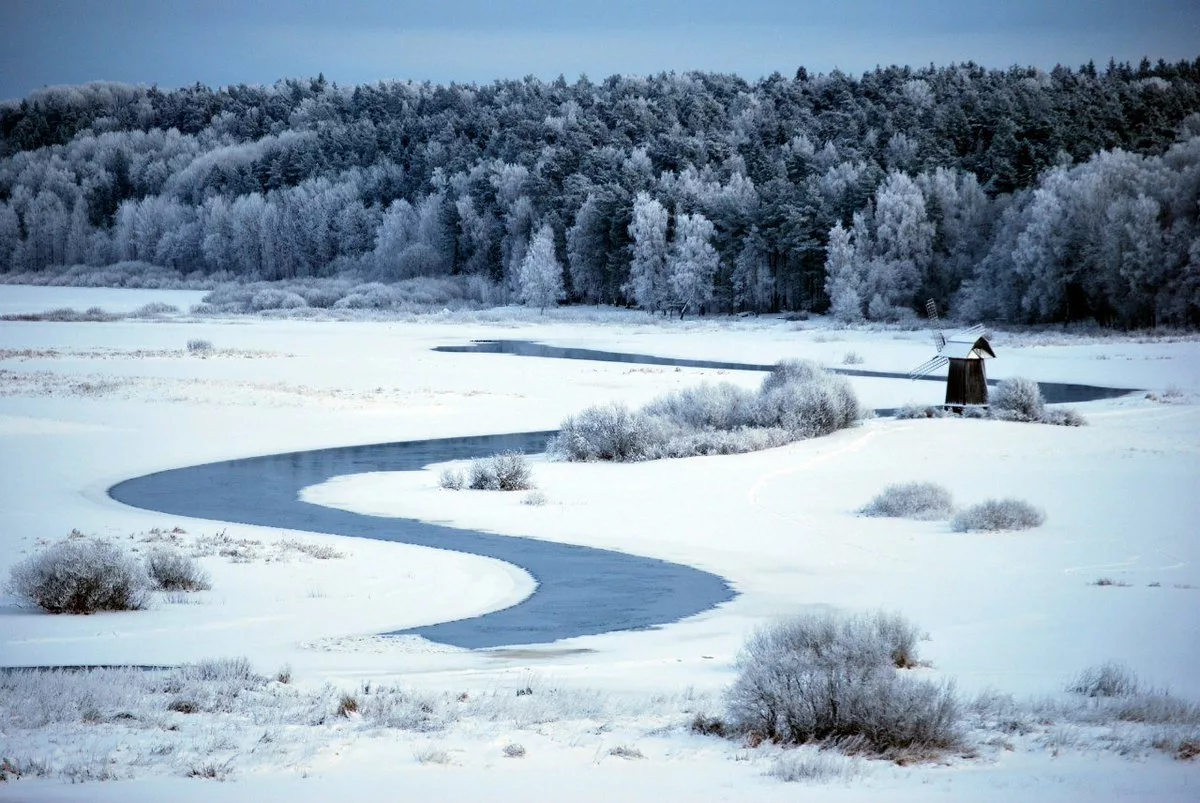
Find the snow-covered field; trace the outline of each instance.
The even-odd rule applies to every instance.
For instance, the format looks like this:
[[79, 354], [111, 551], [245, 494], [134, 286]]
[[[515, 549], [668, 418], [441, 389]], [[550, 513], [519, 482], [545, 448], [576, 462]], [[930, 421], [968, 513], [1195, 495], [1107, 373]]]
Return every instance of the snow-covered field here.
[[[362, 512], [420, 518], [510, 535], [598, 546], [695, 565], [729, 578], [741, 596], [714, 611], [652, 631], [595, 636], [517, 650], [469, 652], [375, 634], [505, 608], [531, 592], [535, 581], [519, 568], [472, 556], [401, 545], [166, 517], [116, 504], [104, 492], [116, 481], [162, 469], [221, 459], [338, 445], [555, 428], [565, 416], [602, 400], [636, 404], [707, 379], [756, 386], [762, 374], [430, 351], [475, 339], [518, 338], [568, 346], [756, 363], [801, 356], [837, 367], [854, 351], [868, 370], [905, 371], [932, 353], [927, 333], [830, 329], [817, 322], [743, 320], [656, 321], [633, 313], [444, 315], [417, 322], [337, 322], [167, 317], [102, 323], [0, 322], [0, 572], [75, 529], [140, 551], [168, 537], [199, 554], [214, 588], [191, 595], [161, 595], [149, 611], [76, 617], [43, 615], [0, 597], [0, 664], [173, 664], [244, 655], [268, 679], [290, 666], [291, 683], [268, 680], [251, 697], [214, 714], [168, 711], [169, 697], [141, 694], [137, 673], [114, 673], [104, 692], [50, 679], [0, 702], [0, 756], [24, 764], [26, 776], [0, 785], [0, 800], [383, 799], [399, 789], [428, 800], [660, 799], [1003, 800], [1196, 799], [1200, 767], [1152, 748], [1153, 728], [1103, 724], [1071, 712], [1062, 688], [1080, 669], [1113, 659], [1150, 683], [1200, 701], [1200, 342], [997, 334], [989, 374], [1144, 389], [1117, 400], [1076, 405], [1090, 425], [1073, 428], [987, 421], [875, 419], [829, 437], [753, 454], [621, 465], [532, 462], [545, 505], [522, 505], [523, 495], [442, 490], [438, 471], [343, 477], [304, 491], [306, 500]], [[694, 713], [718, 714], [742, 639], [756, 624], [809, 606], [899, 610], [927, 631], [925, 676], [954, 679], [967, 699], [989, 690], [1015, 696], [1021, 728], [989, 729], [982, 714], [973, 719], [975, 755], [911, 767], [856, 759], [852, 776], [797, 786], [766, 775], [781, 751], [689, 733]], [[997, 535], [951, 533], [947, 523], [861, 518], [853, 514], [888, 483], [936, 480], [964, 506], [997, 496], [1023, 498], [1047, 511], [1041, 528]], [[127, 312], [159, 299], [186, 310], [199, 293], [0, 287], [0, 314], [27, 313], [69, 306]], [[860, 400], [874, 408], [940, 401], [940, 384], [853, 378]], [[397, 727], [378, 711], [401, 700], [426, 700], [426, 729]], [[343, 693], [361, 701], [363, 711], [336, 716]], [[64, 702], [74, 694], [101, 713], [82, 716]], [[189, 339], [208, 339], [215, 349], [202, 355], [185, 349]], [[219, 788], [188, 773], [229, 778]]]

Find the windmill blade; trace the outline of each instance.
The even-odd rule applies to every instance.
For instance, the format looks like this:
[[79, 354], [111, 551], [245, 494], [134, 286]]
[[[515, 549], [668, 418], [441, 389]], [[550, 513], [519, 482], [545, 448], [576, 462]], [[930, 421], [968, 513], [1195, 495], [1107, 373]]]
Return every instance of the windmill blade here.
[[981, 324], [975, 324], [969, 328], [956, 333], [951, 336], [951, 339], [958, 340], [972, 340], [986, 335], [986, 328]]
[[933, 334], [933, 339], [936, 351], [940, 353], [947, 343], [947, 339], [943, 331], [938, 331]]
[[948, 364], [949, 358], [939, 354], [926, 361], [909, 372], [908, 376], [912, 381], [928, 375], [944, 366]]
[[934, 299], [928, 299], [925, 304], [925, 310], [928, 318], [935, 326], [939, 321], [938, 312], [936, 302]]

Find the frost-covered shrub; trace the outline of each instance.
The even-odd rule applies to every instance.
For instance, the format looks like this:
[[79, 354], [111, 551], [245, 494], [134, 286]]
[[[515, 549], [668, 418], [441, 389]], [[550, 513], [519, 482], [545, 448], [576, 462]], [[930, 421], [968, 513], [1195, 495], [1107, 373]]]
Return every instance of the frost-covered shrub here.
[[845, 365], [859, 365], [864, 362], [864, 358], [857, 351], [850, 350], [845, 353], [842, 362]]
[[429, 694], [415, 693], [395, 687], [380, 687], [365, 690], [358, 696], [358, 712], [366, 721], [381, 727], [423, 732], [431, 732], [441, 730], [454, 719], [454, 713], [443, 698]]
[[895, 416], [898, 419], [914, 419], [937, 418], [944, 418], [950, 415], [943, 407], [928, 405], [921, 405], [913, 403], [907, 403], [896, 411]]
[[200, 568], [195, 559], [176, 550], [164, 548], [150, 550], [145, 559], [147, 573], [154, 585], [161, 590], [193, 591], [208, 590], [211, 586], [208, 574]]
[[989, 399], [992, 411], [999, 417], [1022, 421], [1040, 421], [1045, 413], [1045, 403], [1039, 385], [1032, 380], [1022, 377], [1014, 377], [1000, 382], [990, 394]]
[[911, 482], [888, 486], [867, 505], [858, 511], [862, 515], [876, 517], [893, 517], [929, 520], [950, 518], [953, 508], [952, 495], [943, 487], [931, 482]]
[[795, 440], [794, 434], [781, 428], [744, 427], [732, 431], [712, 430], [703, 430], [691, 432], [678, 432], [670, 436], [653, 454], [654, 458], [678, 458], [696, 456], [741, 454], [785, 445]]
[[187, 341], [187, 351], [192, 354], [202, 355], [206, 355], [210, 353], [214, 350], [213, 344], [209, 341], [205, 339], [200, 339], [194, 338]]
[[58, 543], [12, 567], [8, 587], [11, 593], [51, 613], [85, 614], [100, 611], [139, 610], [147, 603], [150, 581], [140, 565], [113, 544], [103, 541], [72, 538]]
[[592, 461], [596, 460], [631, 461], [651, 459], [667, 438], [662, 423], [618, 403], [590, 407], [565, 420], [559, 432], [547, 446], [551, 453], [571, 461]]
[[806, 380], [795, 380], [780, 384], [771, 382], [772, 373], [766, 380], [756, 406], [755, 423], [762, 427], [778, 427], [789, 431], [798, 439], [822, 436], [853, 425], [861, 413], [857, 399], [845, 378], [822, 372]]
[[863, 751], [879, 753], [908, 748], [935, 749], [953, 747], [959, 740], [960, 705], [952, 687], [906, 677], [897, 672], [897, 667], [914, 665], [917, 630], [900, 616], [884, 614], [850, 616], [827, 614], [805, 614], [761, 628], [749, 638], [737, 660], [738, 675], [726, 695], [727, 721], [733, 730], [792, 745], [829, 740]]
[[956, 532], [1020, 530], [1040, 526], [1045, 520], [1044, 512], [1024, 501], [1015, 499], [989, 500], [957, 513], [951, 523], [951, 528]]
[[334, 282], [305, 287], [296, 287], [295, 292], [303, 298], [309, 307], [323, 309], [330, 308], [345, 295], [349, 287], [349, 282]]
[[594, 407], [566, 420], [549, 448], [551, 453], [569, 460], [607, 460], [628, 461], [716, 454], [733, 454], [783, 445], [799, 439], [824, 435], [853, 424], [862, 415], [857, 399], [847, 382], [810, 363], [792, 360], [780, 363], [765, 379], [758, 394], [728, 383], [706, 384], [668, 394], [635, 413], [619, 403]]
[[524, 455], [518, 452], [507, 451], [495, 454], [490, 457], [474, 460], [470, 466], [468, 484], [471, 489], [482, 490], [500, 490], [505, 491], [528, 490], [534, 487], [532, 480], [532, 472]]
[[1072, 409], [1058, 409], [1054, 410], [1046, 410], [1041, 421], [1044, 423], [1055, 425], [1076, 427], [1086, 425], [1086, 419], [1076, 411]]
[[761, 389], [764, 394], [772, 389], [789, 384], [802, 384], [810, 382], [826, 374], [825, 370], [815, 362], [798, 359], [786, 359], [777, 363], [763, 381]]
[[151, 302], [141, 306], [131, 313], [131, 317], [140, 318], [148, 318], [162, 315], [179, 313], [178, 307], [164, 302]]
[[444, 489], [451, 490], [461, 490], [466, 487], [466, 478], [462, 471], [449, 468], [445, 468], [441, 473], [439, 479], [439, 486]]
[[297, 293], [281, 288], [267, 287], [254, 293], [249, 302], [249, 309], [255, 312], [278, 309], [294, 309], [307, 306], [305, 299]]
[[370, 283], [357, 286], [349, 293], [333, 305], [336, 309], [386, 309], [392, 307], [396, 300], [392, 290], [389, 286], [378, 283]]
[[1068, 691], [1090, 697], [1126, 697], [1138, 694], [1141, 688], [1136, 676], [1131, 670], [1119, 664], [1109, 662], [1098, 666], [1088, 667], [1068, 686]]
[[757, 405], [754, 393], [727, 382], [717, 384], [703, 383], [695, 387], [678, 390], [657, 399], [644, 407], [641, 413], [664, 419], [681, 428], [730, 430], [754, 424]]

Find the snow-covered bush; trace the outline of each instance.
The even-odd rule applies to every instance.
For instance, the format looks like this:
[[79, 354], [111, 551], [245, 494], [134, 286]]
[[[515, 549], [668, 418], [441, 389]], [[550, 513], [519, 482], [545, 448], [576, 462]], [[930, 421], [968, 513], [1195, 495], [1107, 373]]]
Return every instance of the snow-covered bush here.
[[727, 719], [732, 730], [787, 744], [829, 741], [860, 751], [879, 753], [912, 748], [927, 749], [950, 748], [959, 742], [960, 705], [952, 687], [906, 677], [896, 669], [916, 664], [917, 629], [898, 615], [882, 614], [849, 616], [821, 613], [800, 615], [761, 628], [750, 637], [737, 660], [738, 675], [726, 695]]
[[482, 490], [500, 490], [505, 491], [528, 490], [534, 487], [532, 480], [532, 472], [524, 455], [518, 452], [507, 451], [473, 461], [470, 467], [468, 484], [471, 489]]
[[131, 313], [131, 317], [138, 318], [151, 318], [163, 315], [179, 313], [178, 307], [161, 301], [150, 302], [139, 307]]
[[781, 428], [744, 427], [730, 431], [714, 430], [701, 430], [690, 432], [678, 432], [672, 436], [654, 452], [653, 458], [678, 458], [696, 456], [741, 454], [786, 445], [796, 439], [793, 433]]
[[804, 438], [824, 435], [853, 424], [862, 415], [857, 399], [847, 382], [811, 363], [796, 360], [782, 362], [765, 378], [758, 394], [729, 383], [707, 384], [671, 393], [634, 412], [619, 403], [593, 407], [564, 421], [560, 432], [548, 447], [551, 453], [572, 461], [605, 460], [629, 461], [703, 455], [740, 453], [783, 445]]
[[845, 378], [819, 370], [809, 378], [795, 378], [786, 382], [779, 382], [774, 371], [765, 380], [758, 401], [755, 418], [759, 427], [778, 427], [789, 431], [798, 439], [822, 436], [853, 425], [862, 414], [856, 397]]
[[538, 489], [534, 489], [522, 499], [522, 504], [535, 507], [540, 507], [547, 504], [548, 498], [542, 490]]
[[163, 590], [193, 591], [208, 590], [211, 586], [208, 574], [200, 568], [195, 559], [176, 550], [164, 548], [150, 550], [145, 559], [145, 563], [148, 576], [157, 588]]
[[439, 486], [444, 489], [451, 490], [461, 490], [466, 487], [466, 478], [461, 470], [446, 468], [441, 473], [439, 477]]
[[1045, 520], [1044, 512], [1024, 501], [1015, 499], [989, 500], [957, 513], [950, 524], [955, 532], [1021, 530], [1040, 526]]
[[138, 610], [146, 606], [150, 581], [140, 565], [117, 547], [106, 541], [71, 538], [60, 542], [12, 567], [8, 589], [13, 594], [51, 613], [89, 614], [98, 611]]
[[260, 313], [278, 310], [298, 314], [309, 308], [340, 311], [368, 310], [383, 311], [436, 311], [483, 306], [478, 297], [490, 291], [487, 281], [471, 281], [479, 277], [417, 277], [389, 284], [378, 282], [361, 282], [352, 274], [328, 278], [308, 278], [274, 282], [228, 283], [216, 287], [204, 297], [204, 302], [196, 311], [202, 313]]
[[727, 382], [712, 384], [706, 382], [694, 387], [677, 390], [653, 401], [643, 408], [642, 413], [664, 419], [680, 428], [696, 430], [710, 429], [729, 430], [754, 425], [757, 402], [753, 392]]
[[1119, 664], [1109, 662], [1098, 666], [1089, 667], [1079, 674], [1068, 687], [1068, 691], [1090, 697], [1125, 697], [1139, 694], [1140, 684], [1132, 671]]
[[943, 407], [931, 405], [921, 405], [913, 403], [907, 403], [896, 411], [895, 417], [902, 420], [913, 419], [938, 418], [946, 418], [949, 414]]
[[778, 387], [791, 384], [803, 384], [813, 381], [827, 372], [817, 363], [811, 361], [798, 359], [786, 359], [777, 363], [762, 383], [761, 390], [764, 394]]
[[209, 354], [214, 350], [214, 346], [209, 340], [194, 338], [187, 341], [187, 350], [189, 353], [203, 356]]
[[991, 393], [989, 399], [993, 414], [999, 417], [1021, 421], [1040, 421], [1045, 413], [1045, 402], [1039, 386], [1035, 381], [1022, 377], [1014, 377], [1000, 382]]
[[661, 445], [667, 438], [661, 423], [639, 412], [633, 412], [623, 404], [612, 403], [590, 407], [564, 421], [558, 434], [547, 447], [551, 453], [571, 461], [609, 460], [614, 461], [635, 461], [653, 458]]
[[294, 309], [307, 306], [305, 299], [297, 293], [283, 288], [267, 287], [255, 292], [251, 297], [249, 303], [249, 309], [255, 312], [278, 309]]
[[860, 515], [876, 517], [895, 517], [925, 520], [944, 519], [949, 518], [953, 510], [952, 495], [943, 487], [931, 482], [911, 482], [888, 486], [867, 505], [859, 510]]
[[1043, 416], [1041, 422], [1053, 425], [1076, 427], [1086, 425], [1086, 419], [1076, 411], [1072, 409], [1058, 409], [1054, 410], [1046, 410]]

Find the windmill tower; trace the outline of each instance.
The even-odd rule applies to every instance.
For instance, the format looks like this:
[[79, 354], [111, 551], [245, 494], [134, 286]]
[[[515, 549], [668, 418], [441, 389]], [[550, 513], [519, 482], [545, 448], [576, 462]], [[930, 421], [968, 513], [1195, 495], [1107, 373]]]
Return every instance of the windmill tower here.
[[984, 359], [996, 357], [986, 337], [986, 331], [981, 323], [946, 337], [944, 333], [936, 328], [939, 321], [935, 302], [931, 299], [926, 304], [926, 312], [935, 329], [934, 335], [935, 355], [909, 373], [910, 379], [920, 379], [949, 364], [944, 406], [959, 409], [969, 405], [987, 405], [988, 397]]

